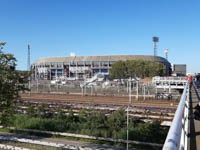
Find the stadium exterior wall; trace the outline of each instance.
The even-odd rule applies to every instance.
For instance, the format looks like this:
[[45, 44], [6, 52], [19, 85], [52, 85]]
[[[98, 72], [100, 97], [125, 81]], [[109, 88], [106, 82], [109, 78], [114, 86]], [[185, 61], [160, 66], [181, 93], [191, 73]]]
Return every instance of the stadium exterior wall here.
[[98, 73], [108, 74], [114, 63], [120, 60], [124, 61], [129, 60], [139, 60], [154, 61], [163, 63], [166, 67], [166, 75], [170, 75], [171, 71], [171, 65], [165, 58], [157, 56], [139, 55], [110, 55], [106, 56], [75, 56], [59, 57], [55, 57], [41, 58], [35, 61], [31, 66], [33, 74], [33, 79], [55, 80], [57, 78], [81, 79], [85, 77], [89, 78], [93, 76]]

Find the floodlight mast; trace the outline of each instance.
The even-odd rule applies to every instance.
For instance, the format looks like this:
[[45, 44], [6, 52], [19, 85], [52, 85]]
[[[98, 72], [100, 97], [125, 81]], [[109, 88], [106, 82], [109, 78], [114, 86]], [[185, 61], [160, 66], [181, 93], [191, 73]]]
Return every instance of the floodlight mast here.
[[159, 37], [154, 36], [152, 39], [154, 43], [154, 56], [157, 56], [157, 42], [159, 42]]
[[168, 60], [168, 49], [165, 49], [164, 51], [166, 59]]
[[[28, 43], [28, 51], [27, 64], [27, 71], [31, 71], [30, 58], [30, 46]], [[29, 76], [28, 79], [28, 85], [30, 92], [29, 90], [29, 94], [31, 94], [31, 76]]]
[[30, 65], [30, 45], [28, 43], [28, 52], [27, 65], [27, 71], [30, 71], [31, 70]]

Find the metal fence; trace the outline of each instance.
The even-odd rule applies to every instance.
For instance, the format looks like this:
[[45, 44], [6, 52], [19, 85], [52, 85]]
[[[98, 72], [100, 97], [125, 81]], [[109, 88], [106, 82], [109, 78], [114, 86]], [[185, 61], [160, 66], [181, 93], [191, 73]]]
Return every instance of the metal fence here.
[[[54, 94], [68, 94], [72, 95], [101, 96], [129, 96], [129, 83], [130, 81], [126, 82], [119, 82], [109, 81], [108, 85], [105, 84], [106, 81], [98, 82], [94, 82], [93, 84], [85, 86], [79, 86], [81, 85], [83, 81], [69, 81], [64, 84], [59, 83], [53, 84], [51, 84], [51, 82], [47, 80], [34, 80], [29, 83], [31, 84], [26, 86], [31, 90], [28, 92], [32, 93], [47, 94], [45, 93]], [[131, 86], [131, 91], [133, 98], [146, 100], [151, 99], [170, 99], [179, 100], [181, 95], [178, 91], [169, 89], [157, 89], [153, 83], [146, 83], [134, 81], [131, 81]]]
[[[129, 93], [127, 85], [128, 85], [127, 82], [119, 83], [121, 82], [110, 82], [109, 85], [105, 85], [104, 83], [106, 82], [95, 82], [95, 85], [89, 85], [82, 87], [80, 86], [81, 82], [80, 81], [68, 82], [65, 84], [52, 84], [48, 81], [41, 80], [39, 81], [31, 81], [29, 88], [31, 93], [42, 93], [71, 94], [95, 95], [110, 96], [128, 96]], [[146, 84], [139, 82], [132, 82], [131, 86], [132, 94], [134, 95], [138, 94], [140, 96], [144, 96], [144, 95], [148, 97], [155, 96], [156, 91], [157, 92], [153, 84], [147, 83]]]
[[187, 143], [188, 127], [188, 123], [189, 105], [189, 82], [187, 82], [186, 86], [185, 86], [183, 94], [182, 94], [180, 102], [177, 109], [172, 123], [163, 147], [163, 150], [187, 150]]

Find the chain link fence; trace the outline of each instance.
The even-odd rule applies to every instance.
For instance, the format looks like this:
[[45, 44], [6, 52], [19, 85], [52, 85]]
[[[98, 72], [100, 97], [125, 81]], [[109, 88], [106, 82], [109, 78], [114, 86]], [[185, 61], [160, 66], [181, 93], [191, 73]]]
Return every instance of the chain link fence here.
[[[137, 97], [149, 98], [164, 99], [171, 99], [175, 96], [177, 100], [179, 98], [179, 94], [175, 91], [167, 89], [156, 89], [153, 83], [146, 83], [135, 81], [127, 82], [116, 82], [112, 81], [98, 82], [98, 81], [91, 84], [89, 84], [83, 87], [79, 86], [84, 82], [82, 81], [69, 81], [65, 82], [65, 84], [60, 83], [56, 83], [52, 84], [50, 81], [46, 80], [38, 80], [36, 81], [31, 81], [30, 84], [30, 89], [29, 93], [39, 93], [43, 94], [47, 93], [52, 94], [65, 94], [89, 96], [129, 96], [130, 94], [130, 88], [131, 90], [131, 95]], [[173, 97], [171, 96], [174, 95]]]

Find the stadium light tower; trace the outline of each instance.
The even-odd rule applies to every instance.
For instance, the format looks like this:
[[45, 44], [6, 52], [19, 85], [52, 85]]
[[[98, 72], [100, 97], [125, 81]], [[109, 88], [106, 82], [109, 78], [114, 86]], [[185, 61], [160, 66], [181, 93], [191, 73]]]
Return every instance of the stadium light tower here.
[[157, 42], [159, 42], [159, 37], [154, 36], [152, 39], [154, 43], [154, 56], [157, 56]]
[[166, 59], [168, 60], [168, 49], [165, 49], [164, 51]]
[[[27, 64], [27, 71], [31, 71], [30, 60], [30, 46], [28, 43], [28, 51]], [[29, 92], [30, 95], [31, 91], [31, 76], [29, 76], [28, 79], [28, 86], [30, 91]]]
[[28, 51], [27, 64], [27, 71], [28, 71], [32, 70], [30, 68], [30, 45], [28, 43]]

